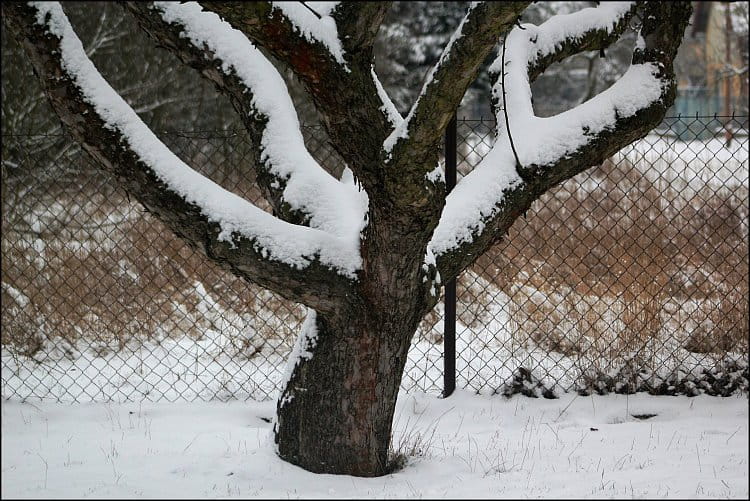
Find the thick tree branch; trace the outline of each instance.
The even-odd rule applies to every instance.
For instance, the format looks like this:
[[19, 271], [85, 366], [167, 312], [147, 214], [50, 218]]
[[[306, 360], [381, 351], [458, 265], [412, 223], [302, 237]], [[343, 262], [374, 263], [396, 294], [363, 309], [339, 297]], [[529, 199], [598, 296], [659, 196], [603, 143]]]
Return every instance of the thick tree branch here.
[[[371, 38], [386, 7], [373, 5], [340, 7], [332, 13], [340, 25], [329, 15], [320, 20], [309, 20], [313, 24], [328, 23], [319, 38], [337, 38], [332, 43], [323, 43], [311, 35], [307, 36], [299, 30], [289, 16], [291, 12], [301, 17], [306, 11], [295, 11], [292, 4], [272, 5], [268, 2], [200, 2], [204, 8], [220, 15], [223, 19], [289, 67], [300, 80], [316, 106], [334, 148], [352, 170], [369, 194], [373, 194], [380, 188], [379, 170], [382, 164], [382, 156], [379, 146], [392, 127], [378, 95], [371, 71], [373, 61]], [[342, 39], [340, 33], [351, 33], [356, 27], [351, 25], [367, 25], [371, 35], [352, 39]], [[357, 14], [344, 19], [343, 13]], [[372, 144], [370, 148], [363, 148], [361, 144]], [[306, 12], [310, 19], [314, 17], [312, 13]]]
[[[538, 27], [534, 53], [530, 56], [529, 73], [529, 78], [532, 82], [550, 66], [576, 54], [587, 51], [597, 51], [605, 49], [615, 42], [621, 37], [638, 8], [638, 2], [606, 2], [597, 7], [586, 8], [580, 11], [565, 15], [558, 15]], [[572, 26], [574, 30], [560, 29], [561, 25]]]
[[371, 50], [380, 26], [392, 2], [388, 1], [380, 1], [370, 2], [362, 1], [360, 2], [340, 2], [334, 10], [332, 14], [338, 28], [338, 34], [346, 53], [356, 53], [362, 50]]
[[[289, 5], [274, 5], [268, 1], [246, 2], [217, 2], [205, 1], [199, 3], [207, 10], [214, 12], [242, 32], [285, 62], [289, 62], [293, 69], [300, 74], [315, 79], [319, 67], [329, 70], [328, 65], [333, 64], [344, 65], [345, 62], [336, 47], [332, 47], [316, 37], [314, 33], [306, 33], [300, 30], [290, 18], [287, 12], [307, 12], [304, 6], [297, 2], [288, 2]], [[309, 16], [314, 15], [308, 12]]]
[[[346, 207], [359, 207], [359, 212], [365, 210], [357, 199], [362, 197], [353, 187], [343, 185], [326, 173], [314, 160], [305, 147], [294, 108], [282, 78], [270, 62], [240, 33], [218, 19], [214, 13], [202, 12], [197, 5], [168, 5], [127, 2], [125, 6], [135, 17], [139, 24], [160, 46], [168, 49], [184, 63], [198, 70], [200, 74], [215, 84], [218, 90], [228, 97], [247, 129], [254, 147], [253, 161], [257, 174], [257, 179], [276, 215], [289, 222], [309, 224], [314, 227], [332, 230], [339, 235], [360, 231], [356, 221], [344, 214], [336, 215], [336, 204], [346, 201]], [[272, 137], [280, 131], [284, 131], [284, 143], [280, 148]], [[314, 199], [304, 198], [299, 194], [300, 186], [305, 190], [318, 195]], [[222, 37], [233, 45], [227, 53], [221, 45], [218, 37]], [[337, 216], [320, 222], [315, 218], [319, 213]], [[255, 81], [247, 75], [263, 75], [263, 81]], [[269, 132], [267, 128], [275, 126], [276, 130]]]
[[[58, 3], [34, 5], [7, 3], [2, 8], [3, 19], [26, 51], [48, 99], [69, 133], [95, 158], [103, 169], [113, 174], [119, 185], [141, 202], [145, 208], [190, 245], [202, 251], [211, 260], [239, 276], [268, 288], [291, 300], [301, 302], [320, 311], [334, 311], [345, 302], [352, 289], [352, 272], [334, 271], [335, 254], [343, 250], [338, 239], [321, 231], [284, 223], [223, 190], [184, 165], [162, 145], [93, 68]], [[281, 246], [281, 237], [296, 240]], [[304, 243], [312, 245], [299, 252]]]
[[[490, 155], [469, 175], [463, 178], [447, 202], [440, 223], [430, 244], [436, 254], [438, 269], [445, 280], [454, 277], [503, 236], [516, 218], [527, 210], [532, 202], [552, 187], [601, 162], [625, 146], [643, 137], [660, 123], [675, 97], [675, 78], [672, 63], [689, 20], [691, 9], [689, 2], [645, 2], [642, 15], [643, 22], [631, 69], [608, 90], [572, 110], [548, 119], [537, 119], [530, 110], [527, 59], [505, 64], [510, 78], [508, 93], [514, 94], [510, 101], [510, 127], [518, 126], [522, 132], [521, 165], [513, 158], [501, 115], [498, 115], [498, 140]], [[474, 184], [474, 197], [496, 198], [494, 204], [475, 203], [468, 210], [461, 196], [463, 182], [467, 188]], [[528, 35], [513, 31], [514, 57], [518, 58], [525, 46], [521, 41]], [[462, 219], [461, 210], [472, 213]], [[490, 186], [482, 192], [481, 186]]]

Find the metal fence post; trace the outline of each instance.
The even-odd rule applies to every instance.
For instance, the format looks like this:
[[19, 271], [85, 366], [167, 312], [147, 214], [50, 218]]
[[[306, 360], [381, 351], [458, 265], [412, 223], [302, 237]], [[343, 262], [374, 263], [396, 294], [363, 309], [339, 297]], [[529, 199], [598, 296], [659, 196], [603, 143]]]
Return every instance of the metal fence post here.
[[[444, 383], [443, 398], [451, 395], [455, 389], [456, 381], [456, 372], [455, 368], [456, 354], [456, 281], [453, 279], [445, 284], [444, 307], [444, 334], [443, 338], [444, 348]], [[457, 123], [455, 114], [449, 123], [445, 133], [445, 164], [446, 186], [446, 196], [455, 187], [456, 181], [457, 149]]]

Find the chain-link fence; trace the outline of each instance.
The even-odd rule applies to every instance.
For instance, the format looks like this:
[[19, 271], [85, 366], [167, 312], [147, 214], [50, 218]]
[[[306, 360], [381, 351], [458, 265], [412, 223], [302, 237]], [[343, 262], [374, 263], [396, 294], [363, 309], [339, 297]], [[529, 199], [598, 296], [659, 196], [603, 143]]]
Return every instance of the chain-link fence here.
[[[532, 393], [545, 390], [694, 392], [702, 389], [720, 393], [737, 386], [737, 374], [747, 374], [748, 340], [748, 168], [747, 117], [668, 118], [660, 129], [605, 162], [548, 192], [505, 238], [458, 279], [457, 385], [483, 392]], [[296, 332], [304, 317], [303, 308], [221, 270], [179, 240], [124, 193], [63, 135], [3, 135], [2, 195], [2, 396], [70, 401], [109, 400], [185, 400], [273, 398]], [[176, 153], [221, 185], [267, 208], [244, 162], [251, 150], [243, 132], [160, 133]], [[438, 392], [442, 389], [443, 304], [426, 317], [414, 338], [403, 382], [404, 388]], [[472, 169], [493, 144], [491, 121], [459, 120], [459, 179]], [[304, 128], [309, 149], [336, 176], [343, 168], [318, 126]]]

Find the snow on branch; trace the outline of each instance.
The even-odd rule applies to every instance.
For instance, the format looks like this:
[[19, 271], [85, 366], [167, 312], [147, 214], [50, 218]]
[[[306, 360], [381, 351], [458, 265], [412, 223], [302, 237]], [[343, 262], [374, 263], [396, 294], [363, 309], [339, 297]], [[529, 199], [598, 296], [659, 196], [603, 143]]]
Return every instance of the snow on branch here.
[[274, 56], [287, 63], [300, 76], [311, 77], [332, 71], [348, 72], [346, 57], [334, 15], [338, 2], [294, 2], [223, 2], [203, 1], [199, 4], [206, 10], [217, 14], [234, 27], [244, 33], [252, 40], [270, 51]]
[[378, 78], [373, 64], [371, 66], [371, 73], [377, 92], [382, 104], [381, 110], [386, 116], [390, 124], [396, 129], [405, 121], [390, 98], [387, 92]]
[[[322, 230], [289, 224], [263, 211], [244, 199], [222, 188], [188, 166], [161, 142], [114, 89], [104, 79], [87, 56], [59, 3], [55, 2], [30, 3], [35, 10], [35, 22], [46, 33], [48, 45], [50, 34], [56, 42], [51, 52], [35, 55], [37, 61], [41, 56], [57, 58], [64, 78], [78, 98], [67, 98], [63, 102], [81, 113], [66, 122], [74, 133], [85, 136], [84, 145], [103, 153], [103, 162], [115, 164], [122, 159], [114, 151], [124, 151], [129, 155], [134, 155], [139, 168], [144, 168], [162, 184], [165, 199], [175, 195], [184, 203], [199, 211], [206, 222], [218, 224], [220, 230], [216, 238], [218, 242], [228, 242], [230, 248], [243, 239], [251, 243], [252, 252], [293, 269], [303, 269], [317, 262], [343, 276], [352, 279], [361, 266], [358, 243]], [[102, 122], [105, 129], [115, 134], [120, 140], [119, 149], [110, 144], [95, 144], [99, 138], [76, 129], [79, 122], [82, 129], [92, 118], [85, 115], [90, 112]], [[191, 217], [190, 212], [170, 216], [181, 220], [178, 225]], [[158, 193], [152, 193], [148, 202], [159, 206]], [[36, 47], [42, 42], [27, 40], [27, 46]], [[62, 81], [59, 77], [51, 78], [45, 74], [47, 81]], [[214, 247], [212, 242], [202, 242], [205, 247]], [[168, 213], [169, 208], [159, 207]]]
[[637, 2], [603, 2], [599, 6], [587, 8], [568, 14], [554, 16], [547, 21], [538, 26], [531, 25], [532, 37], [534, 41], [528, 57], [530, 78], [533, 80], [550, 65], [580, 52], [602, 49], [614, 42], [622, 35], [629, 21], [636, 11]]
[[283, 185], [282, 198], [292, 209], [308, 215], [310, 227], [321, 229], [351, 241], [353, 246], [358, 246], [360, 233], [363, 228], [367, 209], [367, 195], [353, 186], [340, 183], [319, 166], [305, 146], [297, 114], [283, 78], [263, 54], [239, 31], [234, 29], [212, 12], [206, 12], [196, 3], [154, 2], [165, 22], [178, 25], [182, 30], [181, 35], [189, 40], [198, 49], [207, 48], [212, 59], [220, 62], [223, 73], [236, 75], [245, 88], [244, 92], [251, 100], [249, 113], [254, 121], [263, 123], [260, 142], [261, 159], [266, 169], [275, 179], [275, 186]]
[[[539, 56], [549, 54], [566, 41], [575, 41], [584, 33], [598, 29], [613, 30], [623, 15], [630, 10], [630, 2], [605, 4], [568, 15], [554, 17], [540, 26], [527, 24], [510, 32], [506, 40], [507, 52], [504, 69], [502, 57], [497, 58], [489, 70], [494, 73], [505, 72], [505, 78], [497, 80], [492, 90], [495, 102], [505, 103], [506, 111], [496, 110], [498, 127], [499, 147], [505, 147], [505, 139], [510, 127], [522, 174], [531, 167], [554, 166], [557, 161], [581, 148], [603, 131], [614, 128], [619, 119], [630, 117], [660, 100], [671, 79], [663, 76], [658, 64], [651, 62], [634, 63], [616, 83], [602, 93], [572, 109], [552, 117], [545, 118], [535, 117], [532, 105], [529, 69]], [[510, 118], [506, 125], [505, 115]]]
[[447, 60], [451, 58], [452, 53], [451, 50], [455, 43], [463, 34], [463, 28], [475, 5], [471, 4], [468, 11], [451, 37], [448, 41], [437, 63], [431, 69], [424, 81], [422, 88], [415, 102], [410, 109], [406, 117], [384, 141], [383, 147], [386, 152], [390, 153], [396, 143], [400, 140], [408, 137], [410, 124], [414, 125], [414, 117], [419, 108], [420, 102], [427, 93], [429, 88], [440, 84], [434, 78], [438, 68], [445, 67]]
[[[672, 63], [691, 9], [683, 3], [648, 2], [645, 8], [645, 19], [631, 65], [619, 80], [605, 91], [572, 109], [552, 117], [544, 118], [535, 116], [531, 99], [530, 72], [538, 57], [552, 54], [564, 44], [573, 44], [591, 30], [615, 30], [630, 5], [605, 5], [548, 21], [540, 26], [527, 24], [512, 30], [505, 41], [507, 54], [496, 59], [491, 68], [492, 72], [503, 75], [493, 86], [493, 100], [496, 104], [497, 140], [489, 153], [475, 169], [461, 180], [449, 196], [429, 246], [440, 262], [443, 256], [460, 253], [478, 255], [485, 250], [477, 245], [489, 246], [516, 217], [505, 217], [514, 211], [524, 212], [533, 199], [557, 183], [601, 162], [620, 148], [641, 137], [658, 124], [674, 98], [674, 77]], [[451, 277], [450, 270], [440, 269], [444, 276]], [[461, 269], [454, 262], [453, 269]]]
[[[552, 166], [560, 159], [582, 147], [600, 132], [615, 126], [618, 119], [628, 117], [660, 100], [668, 82], [659, 77], [659, 67], [653, 63], [633, 64], [617, 82], [600, 94], [572, 109], [552, 117], [544, 118], [535, 116], [532, 105], [530, 84], [527, 70], [530, 54], [534, 53], [533, 31], [530, 25], [526, 31], [516, 30], [508, 36], [508, 59], [505, 65], [505, 90], [499, 82], [493, 88], [493, 96], [498, 99], [505, 91], [507, 112], [509, 119], [507, 126], [511, 128], [521, 168]], [[498, 137], [508, 136], [504, 115], [498, 113]], [[500, 141], [499, 146], [503, 145], [505, 141]]]
[[[362, 148], [362, 143], [380, 144], [392, 127], [371, 74], [372, 45], [380, 23], [388, 8], [388, 2], [370, 2], [333, 4], [309, 3], [305, 4], [321, 16], [321, 20], [303, 5], [295, 7], [288, 3], [273, 4], [269, 2], [199, 2], [204, 9], [215, 13], [292, 71], [307, 91], [321, 118], [321, 123], [340, 156], [357, 177], [360, 186], [372, 193], [377, 192], [381, 151], [376, 148]], [[333, 56], [338, 53], [337, 38], [343, 51], [340, 55], [347, 64], [342, 64]], [[333, 35], [334, 24], [336, 33], [335, 40]]]
[[472, 243], [475, 237], [483, 232], [488, 221], [496, 215], [508, 190], [520, 185], [522, 181], [515, 168], [515, 160], [510, 147], [493, 147], [478, 165], [467, 175], [462, 178], [448, 195], [438, 224], [433, 233], [428, 249], [438, 257], [466, 243]]
[[336, 62], [345, 67], [344, 52], [335, 21], [331, 14], [340, 2], [297, 2], [283, 1], [281, 2], [271, 2], [274, 9], [280, 10], [302, 36], [310, 42], [316, 42], [324, 45]]

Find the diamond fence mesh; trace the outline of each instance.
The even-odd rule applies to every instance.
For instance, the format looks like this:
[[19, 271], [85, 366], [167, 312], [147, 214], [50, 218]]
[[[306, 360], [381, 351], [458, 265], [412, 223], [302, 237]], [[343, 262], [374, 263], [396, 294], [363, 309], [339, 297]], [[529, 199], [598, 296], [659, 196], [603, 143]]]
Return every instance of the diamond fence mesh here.
[[[727, 393], [747, 377], [748, 339], [748, 166], [747, 117], [668, 118], [660, 129], [605, 162], [548, 192], [508, 234], [458, 279], [457, 386], [484, 392], [544, 394], [548, 391], [634, 391]], [[4, 134], [2, 174], [2, 390], [4, 398], [70, 401], [273, 399], [305, 309], [217, 268], [169, 232], [125, 193], [65, 136]], [[269, 210], [243, 161], [251, 152], [243, 132], [208, 131], [159, 134], [179, 156], [221, 185]], [[404, 388], [438, 393], [442, 388], [443, 304], [439, 304], [424, 320], [414, 338], [402, 384]], [[459, 119], [459, 179], [474, 168], [493, 144], [491, 121]], [[344, 169], [319, 127], [304, 127], [309, 150], [336, 176]], [[728, 143], [724, 130], [736, 131]]]

